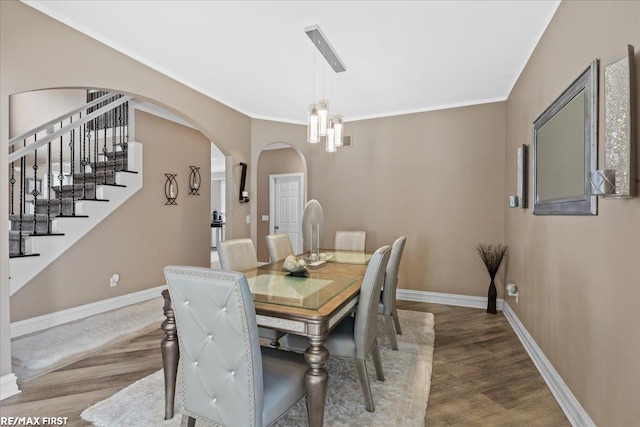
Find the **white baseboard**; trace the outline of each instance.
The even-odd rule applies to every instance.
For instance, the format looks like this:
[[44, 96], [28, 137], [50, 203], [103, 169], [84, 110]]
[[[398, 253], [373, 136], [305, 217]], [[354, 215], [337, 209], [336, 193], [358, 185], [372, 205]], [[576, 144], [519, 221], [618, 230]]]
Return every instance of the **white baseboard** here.
[[21, 392], [18, 387], [17, 382], [17, 378], [15, 374], [11, 373], [0, 377], [0, 400], [3, 400], [9, 397]]
[[514, 312], [510, 307], [508, 303], [504, 304], [503, 312], [518, 337], [557, 401], [572, 425], [576, 427], [595, 427], [596, 425], [592, 420], [547, 358]]
[[[425, 302], [449, 305], [475, 308], [486, 309], [487, 305], [487, 297], [481, 297], [455, 294], [432, 292], [401, 289], [397, 289], [396, 298], [402, 300], [421, 302]], [[503, 310], [504, 299], [498, 298], [496, 305], [497, 310]]]
[[11, 323], [11, 337], [14, 338], [87, 317], [105, 312], [158, 297], [161, 295], [161, 291], [167, 288], [167, 285], [157, 287], [148, 289], [76, 307], [37, 317]]

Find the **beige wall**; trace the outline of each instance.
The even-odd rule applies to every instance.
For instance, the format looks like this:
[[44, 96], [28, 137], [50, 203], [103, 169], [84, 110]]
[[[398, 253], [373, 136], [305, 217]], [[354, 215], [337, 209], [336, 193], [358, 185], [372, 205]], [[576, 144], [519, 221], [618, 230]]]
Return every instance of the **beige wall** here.
[[[532, 209], [505, 209], [505, 241], [510, 246], [507, 280], [519, 286], [519, 305], [510, 297], [507, 301], [597, 426], [623, 426], [640, 425], [640, 340], [638, 310], [640, 299], [640, 197], [627, 200], [599, 200], [598, 216], [532, 216]], [[596, 57], [600, 59], [600, 99], [599, 166], [603, 166], [604, 127], [603, 104], [603, 67], [626, 55], [626, 44], [636, 47], [636, 70], [640, 68], [640, 2], [564, 1], [560, 6], [509, 97], [507, 104], [506, 193], [516, 194], [516, 149], [521, 144], [532, 144], [532, 123]]]
[[[136, 111], [136, 140], [143, 144], [143, 188], [134, 195], [59, 258], [11, 297], [11, 321], [17, 321], [154, 287], [164, 285], [163, 268], [169, 264], [193, 265], [206, 267], [210, 265], [209, 247], [210, 243], [210, 151], [209, 140], [198, 131], [142, 112]], [[176, 173], [179, 190], [176, 206], [165, 206], [164, 188], [165, 180], [164, 173]], [[202, 175], [200, 196], [188, 195], [189, 165], [200, 166]], [[109, 279], [114, 272], [120, 274], [120, 281], [116, 287], [109, 287]]]
[[13, 138], [57, 117], [82, 106], [87, 103], [87, 94], [86, 90], [78, 89], [62, 89], [58, 90], [25, 92], [11, 95], [9, 101], [9, 107], [11, 112], [9, 120], [10, 120], [9, 138]]
[[256, 248], [259, 261], [268, 262], [269, 258], [265, 240], [265, 236], [273, 232], [269, 228], [270, 222], [261, 220], [263, 215], [270, 215], [270, 175], [274, 174], [295, 173], [304, 173], [304, 163], [298, 152], [291, 148], [285, 148], [281, 149], [275, 149], [265, 150], [261, 153], [258, 161], [257, 174], [257, 233]]
[[353, 148], [340, 149], [337, 153], [326, 153], [322, 144], [307, 144], [305, 126], [272, 123], [260, 120], [252, 120], [252, 158], [271, 142], [287, 142], [302, 152], [308, 164], [308, 199], [316, 199], [322, 204], [325, 216], [325, 230], [322, 243], [324, 247], [333, 245], [333, 237], [338, 229], [358, 229], [367, 231], [367, 249], [373, 250], [405, 234], [408, 238], [400, 272], [400, 288], [427, 291], [483, 296], [487, 293], [489, 278], [474, 250], [479, 243], [499, 243], [503, 241], [505, 193], [504, 184], [504, 151], [505, 103], [495, 103], [482, 105], [347, 123], [345, 133], [353, 137]]
[[[251, 121], [248, 117], [215, 101], [56, 21], [20, 2], [11, 0], [2, 0], [0, 6], [0, 202], [5, 207], [8, 199], [7, 143], [9, 138], [8, 101], [10, 95], [39, 89], [91, 87], [117, 90], [152, 102], [186, 119], [195, 126], [227, 156], [231, 156], [234, 167], [229, 170], [228, 186], [238, 189], [240, 176], [239, 162], [248, 161], [250, 154]], [[11, 372], [9, 330], [8, 239], [0, 239], [0, 376]], [[250, 229], [243, 219], [250, 211], [250, 206], [238, 204], [237, 199], [230, 199], [226, 218], [228, 235], [238, 237], [249, 236]], [[8, 235], [8, 211], [0, 208], [0, 235]], [[73, 53], [73, 61], [69, 61], [69, 55], [60, 55], [61, 49]]]

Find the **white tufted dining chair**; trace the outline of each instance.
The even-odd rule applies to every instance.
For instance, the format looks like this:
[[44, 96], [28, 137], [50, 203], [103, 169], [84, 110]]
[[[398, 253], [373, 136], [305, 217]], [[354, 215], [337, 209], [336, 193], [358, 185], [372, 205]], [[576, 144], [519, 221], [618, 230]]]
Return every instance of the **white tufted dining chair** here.
[[[349, 316], [344, 319], [328, 334], [325, 346], [329, 352], [330, 357], [339, 357], [355, 359], [367, 411], [371, 412], [375, 409], [366, 366], [366, 357], [372, 355], [378, 380], [385, 381], [377, 341], [378, 305], [386, 268], [391, 252], [391, 247], [387, 245], [380, 248], [372, 255], [363, 279], [355, 317]], [[284, 339], [285, 348], [303, 353], [308, 346], [308, 341], [305, 337], [293, 334], [287, 334]]]
[[[218, 252], [220, 261], [221, 269], [225, 271], [235, 271], [240, 272], [256, 268], [258, 267], [257, 255], [252, 240], [248, 238], [226, 240], [218, 243]], [[271, 347], [279, 347], [279, 340], [285, 333], [271, 329], [259, 327], [259, 337], [269, 339]]]
[[334, 245], [334, 249], [338, 250], [359, 251], [365, 251], [366, 232], [362, 231], [336, 231]]
[[384, 283], [380, 301], [378, 305], [378, 313], [384, 317], [392, 350], [398, 350], [396, 334], [402, 335], [396, 305], [396, 294], [398, 279], [398, 272], [401, 259], [406, 241], [406, 237], [402, 236], [395, 240], [392, 246], [391, 255], [387, 265]]
[[277, 234], [269, 235], [265, 236], [267, 247], [268, 253], [270, 258], [270, 262], [275, 262], [284, 259], [290, 255], [294, 255], [293, 249], [289, 235], [285, 233]]
[[171, 297], [178, 331], [180, 351], [180, 367], [183, 377], [183, 425], [194, 427], [197, 419], [215, 425], [256, 427], [269, 425], [276, 420], [304, 395], [304, 375], [308, 367], [301, 355], [260, 346], [254, 305], [246, 277], [242, 274], [195, 267], [169, 266], [164, 269]]

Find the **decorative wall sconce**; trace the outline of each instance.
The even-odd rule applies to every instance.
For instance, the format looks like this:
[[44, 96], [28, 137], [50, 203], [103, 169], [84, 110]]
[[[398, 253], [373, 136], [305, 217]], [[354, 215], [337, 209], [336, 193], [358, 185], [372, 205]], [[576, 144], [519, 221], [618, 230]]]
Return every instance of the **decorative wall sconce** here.
[[634, 46], [627, 45], [627, 57], [604, 67], [605, 101], [605, 127], [606, 135], [604, 169], [594, 171], [591, 177], [592, 195], [602, 195], [605, 198], [627, 198], [634, 197], [636, 192], [636, 131], [635, 127], [636, 105], [634, 65]]
[[178, 185], [176, 180], [177, 174], [167, 173], [165, 175], [166, 178], [164, 191], [167, 201], [164, 205], [177, 205], [176, 201], [178, 194]]
[[248, 192], [246, 191], [245, 190], [246, 178], [246, 174], [247, 164], [242, 162], [241, 161], [240, 165], [242, 168], [241, 179], [239, 195], [239, 202], [241, 203], [245, 203], [249, 202]]
[[189, 181], [189, 189], [190, 187], [189, 195], [199, 195], [198, 191], [200, 187], [201, 183], [201, 176], [199, 171], [200, 167], [190, 166], [191, 170]]

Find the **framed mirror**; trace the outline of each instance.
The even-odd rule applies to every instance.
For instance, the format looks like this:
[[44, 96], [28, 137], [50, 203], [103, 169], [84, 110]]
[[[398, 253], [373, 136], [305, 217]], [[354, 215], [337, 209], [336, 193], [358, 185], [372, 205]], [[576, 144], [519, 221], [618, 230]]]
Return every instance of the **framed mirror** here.
[[533, 195], [535, 215], [597, 215], [597, 197], [591, 195], [590, 182], [591, 172], [597, 169], [598, 101], [598, 60], [595, 60], [533, 123]]

